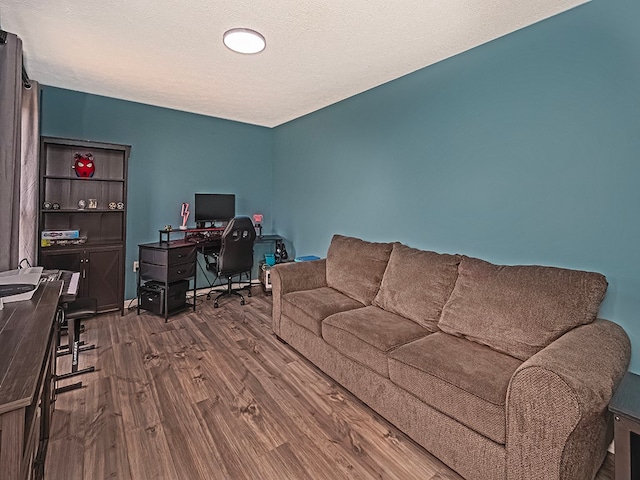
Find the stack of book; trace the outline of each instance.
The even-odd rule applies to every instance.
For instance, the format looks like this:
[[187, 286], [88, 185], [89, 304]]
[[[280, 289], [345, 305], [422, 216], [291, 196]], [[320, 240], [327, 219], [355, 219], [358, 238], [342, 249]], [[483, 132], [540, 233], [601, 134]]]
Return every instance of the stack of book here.
[[41, 234], [41, 247], [45, 247], [67, 245], [81, 245], [87, 242], [87, 236], [80, 236], [79, 230], [44, 230]]

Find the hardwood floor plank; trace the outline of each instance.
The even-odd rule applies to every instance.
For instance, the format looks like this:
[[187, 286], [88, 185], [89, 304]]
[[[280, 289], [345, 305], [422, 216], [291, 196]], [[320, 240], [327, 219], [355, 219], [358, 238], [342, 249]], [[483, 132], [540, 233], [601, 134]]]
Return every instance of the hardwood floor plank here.
[[302, 463], [298, 458], [296, 454], [298, 450], [289, 443], [285, 443], [266, 453], [261, 460], [261, 464], [264, 470], [264, 478], [288, 480], [296, 480], [312, 478], [310, 474], [305, 468]]
[[[256, 442], [262, 445], [262, 449], [267, 451], [281, 444], [285, 441], [278, 428], [279, 420], [272, 417], [272, 410], [262, 403], [269, 401], [268, 397], [262, 395], [262, 390], [255, 391], [259, 383], [255, 381], [253, 374], [243, 364], [242, 377], [224, 375], [223, 371], [232, 371], [237, 368], [240, 349], [231, 347], [220, 352], [213, 358], [209, 355], [204, 355], [201, 364], [202, 373], [201, 381], [203, 385], [208, 381], [205, 372], [216, 372], [213, 376], [217, 379], [214, 391], [218, 392], [215, 398], [221, 400], [235, 417], [243, 421], [252, 432], [252, 436], [256, 438]], [[209, 329], [209, 337], [214, 334], [206, 325], [205, 330]], [[261, 450], [256, 453], [261, 454]]]
[[82, 478], [84, 469], [84, 437], [86, 429], [84, 423], [84, 398], [79, 395], [59, 395], [56, 404], [56, 411], [52, 418], [50, 435], [51, 439], [48, 444], [47, 459], [52, 458], [68, 459], [68, 462], [50, 462], [51, 468], [47, 470], [47, 478]]
[[181, 385], [172, 368], [165, 369], [153, 368], [152, 373], [157, 393], [158, 408], [173, 463], [181, 478], [192, 479], [208, 479], [215, 478], [220, 469], [214, 461], [215, 455], [210, 449], [191, 405], [185, 401]]
[[[256, 288], [244, 307], [236, 299], [224, 300], [217, 309], [203, 297], [198, 298], [196, 313], [189, 310], [168, 319], [146, 313], [137, 316], [133, 310], [122, 317], [117, 313], [99, 315], [85, 322], [86, 332], [82, 339], [98, 348], [80, 355], [81, 367], [94, 364], [97, 371], [65, 382], [83, 381], [84, 387], [58, 396], [45, 468], [47, 480], [97, 478], [191, 480], [362, 480], [381, 479], [460, 480], [459, 476], [392, 426], [271, 333], [271, 299]], [[613, 461], [610, 455], [595, 480], [613, 480]], [[70, 369], [69, 356], [57, 359], [61, 374]]]
[[[211, 345], [211, 349], [203, 355], [202, 362], [208, 366], [208, 370], [212, 373], [211, 377], [217, 386], [218, 391], [226, 398], [229, 394], [233, 398], [240, 394], [242, 390], [242, 379], [246, 376], [247, 371], [241, 360], [233, 350], [233, 346], [236, 342], [225, 343], [224, 337], [219, 330], [214, 331], [208, 324], [203, 323], [196, 326], [207, 339]], [[231, 403], [232, 399], [228, 399], [227, 405]]]
[[120, 374], [115, 377], [125, 430], [152, 427], [159, 424], [160, 420], [156, 405], [156, 396], [144, 365], [144, 358], [136, 342], [114, 344], [113, 349], [116, 367], [119, 372], [126, 372], [126, 374]]
[[[112, 377], [101, 377], [88, 384], [86, 396], [86, 408], [87, 416], [84, 453], [85, 457], [83, 478], [105, 478], [132, 479], [131, 475], [126, 442], [115, 381]], [[71, 394], [76, 392], [67, 392]]]
[[226, 406], [220, 400], [214, 401], [206, 400], [195, 406], [199, 415], [210, 434], [209, 438], [213, 441], [224, 467], [224, 472], [228, 472], [229, 478], [234, 479], [254, 479], [263, 478], [254, 442], [250, 441], [250, 436]]
[[310, 392], [311, 397], [320, 401], [333, 422], [333, 428], [341, 441], [355, 449], [362, 458], [366, 458], [375, 471], [387, 469], [391, 472], [388, 478], [409, 479], [417, 478], [414, 472], [421, 472], [419, 478], [427, 477], [436, 475], [443, 464], [433, 466], [422, 461], [418, 455], [405, 458], [400, 455], [405, 449], [419, 448], [402, 436], [396, 435], [379, 416], [362, 417], [360, 402], [354, 397], [332, 381], [326, 381], [325, 375], [318, 375], [317, 371], [308, 368], [308, 365], [301, 362], [296, 362], [287, 365], [293, 372], [291, 377], [301, 382], [297, 390]]
[[127, 429], [125, 432], [126, 439], [129, 446], [128, 456], [130, 461], [130, 466], [133, 479], [140, 480], [172, 480], [180, 478], [176, 470], [162, 425], [159, 423], [151, 426]]
[[282, 414], [281, 427], [286, 428], [288, 437], [298, 445], [302, 447], [299, 452], [299, 458], [307, 465], [314, 465], [309, 470], [321, 472], [331, 472], [331, 478], [372, 478], [364, 466], [353, 458], [357, 456], [350, 446], [345, 446], [337, 436], [332, 428], [326, 428], [333, 423], [327, 419], [326, 412], [319, 411], [314, 404], [309, 402], [307, 397], [303, 395], [286, 378], [274, 377], [271, 381], [262, 383], [266, 396], [273, 398], [273, 403], [277, 405]]

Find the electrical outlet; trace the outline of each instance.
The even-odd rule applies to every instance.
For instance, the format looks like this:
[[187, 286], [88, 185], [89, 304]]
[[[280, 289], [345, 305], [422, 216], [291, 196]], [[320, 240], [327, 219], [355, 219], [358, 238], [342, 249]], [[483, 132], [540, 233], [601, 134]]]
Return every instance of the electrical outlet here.
[[135, 274], [138, 270], [139, 268], [139, 261], [134, 261], [133, 264], [133, 271]]

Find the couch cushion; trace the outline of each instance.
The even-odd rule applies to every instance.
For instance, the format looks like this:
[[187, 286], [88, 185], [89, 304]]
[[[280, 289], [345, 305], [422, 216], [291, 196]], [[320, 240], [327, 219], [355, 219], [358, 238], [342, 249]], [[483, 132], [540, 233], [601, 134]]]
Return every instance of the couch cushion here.
[[322, 326], [322, 335], [324, 340], [346, 356], [372, 369], [381, 375], [388, 377], [388, 369], [387, 352], [397, 347], [427, 335], [431, 332], [412, 321], [374, 306], [368, 306], [363, 308], [335, 314], [325, 319]]
[[433, 334], [398, 348], [389, 354], [389, 377], [395, 384], [411, 393], [427, 404], [470, 428], [500, 444], [505, 444], [505, 409], [506, 393], [511, 377], [522, 361], [482, 345], [440, 332]]
[[285, 294], [282, 298], [282, 306], [283, 314], [289, 317], [297, 324], [306, 328], [320, 337], [322, 333], [321, 323], [327, 317], [338, 312], [364, 307], [361, 303], [329, 287], [322, 287], [314, 289], [294, 292]]
[[436, 327], [442, 310], [454, 287], [457, 276], [457, 271], [460, 257], [456, 255], [440, 254], [433, 252], [419, 250], [397, 243], [393, 247], [378, 293], [374, 300], [374, 304], [386, 310], [408, 318], [432, 330]]
[[484, 344], [523, 360], [527, 359], [571, 329], [594, 321], [607, 287], [607, 281], [603, 275], [596, 273], [541, 266], [498, 266], [478, 259], [463, 257], [459, 267], [459, 273], [454, 290], [443, 310], [439, 324], [442, 331]]
[[340, 291], [366, 305], [370, 305], [377, 293], [394, 243], [377, 243], [367, 242], [356, 238], [334, 235], [327, 253], [326, 268], [327, 285]]

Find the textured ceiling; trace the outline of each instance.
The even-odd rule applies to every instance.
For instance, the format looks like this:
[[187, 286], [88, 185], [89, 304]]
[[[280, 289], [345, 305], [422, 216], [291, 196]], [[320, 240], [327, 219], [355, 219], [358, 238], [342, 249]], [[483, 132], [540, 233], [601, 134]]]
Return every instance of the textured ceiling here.
[[[373, 2], [369, 0], [153, 0], [3, 0], [0, 4], [0, 26], [22, 38], [26, 65], [29, 76], [43, 84], [271, 127], [281, 124], [374, 87], [581, 4], [587, 0], [396, 0], [388, 2]], [[256, 29], [266, 37], [266, 50], [256, 55], [243, 55], [231, 52], [222, 43], [223, 32], [235, 26]]]

